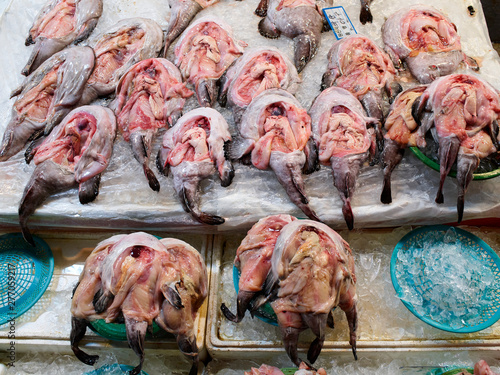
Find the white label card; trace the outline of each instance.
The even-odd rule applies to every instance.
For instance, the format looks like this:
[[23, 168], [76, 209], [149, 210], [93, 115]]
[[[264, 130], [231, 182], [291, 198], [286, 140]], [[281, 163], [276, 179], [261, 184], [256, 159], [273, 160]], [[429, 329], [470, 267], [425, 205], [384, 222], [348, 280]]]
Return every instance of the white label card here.
[[345, 10], [342, 6], [335, 6], [337, 7], [324, 8], [322, 9], [323, 13], [335, 35], [338, 40], [351, 35], [357, 34], [357, 33]]

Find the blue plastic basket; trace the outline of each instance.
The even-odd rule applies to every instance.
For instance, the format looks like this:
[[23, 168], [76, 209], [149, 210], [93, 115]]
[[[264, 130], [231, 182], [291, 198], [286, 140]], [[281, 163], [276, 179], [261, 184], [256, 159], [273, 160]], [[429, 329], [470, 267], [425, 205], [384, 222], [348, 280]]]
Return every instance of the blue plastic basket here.
[[[421, 241], [430, 231], [442, 235], [443, 239], [446, 232], [453, 227], [442, 225], [434, 225], [417, 228], [406, 235], [399, 241], [394, 250], [391, 259], [390, 269], [392, 282], [397, 294], [402, 295], [401, 281], [405, 279], [408, 284], [411, 280], [414, 289], [428, 302], [432, 303], [429, 293], [433, 286], [430, 281], [425, 279], [420, 272], [412, 278], [409, 273], [398, 273], [397, 269], [405, 269], [405, 266], [398, 257], [398, 254], [412, 250], [412, 245]], [[450, 332], [461, 333], [466, 333], [475, 332], [487, 328], [496, 322], [500, 317], [500, 290], [491, 289], [487, 291], [494, 295], [490, 304], [482, 310], [482, 314], [479, 318], [479, 321], [472, 323], [465, 321], [462, 327], [453, 327], [446, 323], [432, 319], [430, 316], [419, 314], [416, 310], [412, 303], [402, 300], [403, 304], [418, 318], [434, 327]], [[466, 231], [459, 228], [454, 228], [456, 233], [456, 241], [466, 246], [471, 256], [479, 256], [484, 263], [492, 269], [496, 282], [500, 281], [500, 259], [497, 255], [486, 243], [476, 236]]]
[[[134, 367], [132, 366], [120, 364], [114, 364], [110, 365], [104, 365], [99, 368], [89, 372], [84, 373], [83, 375], [107, 375], [117, 370], [118, 366], [123, 373], [128, 373], [129, 371], [134, 369]], [[140, 375], [148, 375], [147, 373], [141, 370]]]
[[54, 259], [50, 248], [47, 243], [37, 236], [33, 236], [36, 247], [32, 246], [25, 241], [21, 233], [13, 233], [0, 236], [0, 325], [17, 318], [30, 309], [42, 296], [51, 282], [54, 268]]
[[[266, 303], [257, 310], [254, 314], [257, 318], [271, 325], [278, 326], [277, 317], [272, 308], [270, 303]], [[233, 265], [233, 279], [234, 287], [237, 294], [239, 291], [239, 286], [240, 272], [237, 267]]]

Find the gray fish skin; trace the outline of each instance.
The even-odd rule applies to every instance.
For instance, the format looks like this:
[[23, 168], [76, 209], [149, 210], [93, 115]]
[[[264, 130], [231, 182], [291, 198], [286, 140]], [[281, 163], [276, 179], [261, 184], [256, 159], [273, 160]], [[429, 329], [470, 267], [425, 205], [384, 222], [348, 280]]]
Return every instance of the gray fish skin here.
[[[76, 107], [82, 95], [87, 79], [90, 75], [94, 66], [95, 57], [92, 49], [88, 47], [72, 47], [57, 53], [43, 63], [38, 69], [25, 79], [22, 85], [13, 92], [12, 96], [18, 96], [17, 101], [13, 104], [10, 121], [5, 130], [0, 148], [0, 162], [5, 161], [22, 150], [33, 135], [37, 132], [43, 132], [48, 135], [53, 127], [59, 123], [70, 110]], [[46, 114], [41, 119], [39, 113], [41, 109], [34, 97], [38, 98], [37, 92], [44, 93], [47, 89], [49, 93], [54, 92]], [[39, 86], [45, 78], [51, 80], [50, 84], [46, 87]], [[26, 113], [26, 110], [34, 114]]]
[[170, 18], [166, 33], [164, 45], [163, 56], [166, 58], [169, 47], [178, 36], [187, 28], [191, 21], [202, 8], [195, 0], [169, 0], [170, 12]]
[[[99, 19], [102, 14], [103, 6], [102, 0], [79, 0], [74, 2], [74, 9], [64, 1], [60, 0], [49, 0], [41, 10], [34, 22], [30, 30], [28, 38], [26, 40], [26, 45], [35, 44], [35, 45], [27, 64], [22, 70], [22, 74], [27, 76], [35, 70], [46, 60], [54, 54], [60, 51], [70, 44], [80, 42], [88, 37], [95, 27]], [[56, 20], [54, 18], [64, 13], [65, 15]], [[65, 29], [65, 25], [68, 29], [66, 33], [59, 31]], [[54, 22], [58, 22], [57, 26]]]
[[[266, 17], [259, 22], [259, 32], [264, 36], [270, 38], [277, 38], [282, 34], [294, 41], [294, 62], [298, 72], [301, 72], [307, 64], [314, 56], [319, 48], [323, 26], [323, 17], [319, 12], [315, 6], [303, 5], [295, 7], [281, 7], [279, 0], [270, 0]], [[279, 6], [281, 10], [276, 10]]]
[[79, 184], [75, 181], [73, 173], [62, 168], [57, 164], [50, 160], [36, 167], [24, 191], [19, 208], [19, 221], [23, 235], [27, 242], [34, 245], [33, 239], [27, 226], [27, 222], [29, 218], [42, 203], [49, 197], [54, 194], [77, 186]]
[[[35, 155], [34, 161], [37, 165], [24, 191], [19, 207], [19, 220], [24, 237], [28, 242], [33, 243], [32, 237], [27, 226], [28, 219], [43, 202], [51, 195], [80, 185], [84, 188], [80, 192], [81, 203], [87, 203], [95, 199], [98, 192], [98, 183], [100, 175], [107, 165], [112, 152], [112, 148], [116, 132], [116, 123], [114, 115], [109, 109], [98, 106], [84, 106], [70, 112], [60, 125], [34, 150]], [[96, 128], [93, 138], [84, 140], [74, 147], [70, 146], [63, 150], [53, 146], [56, 141], [82, 137], [90, 137], [89, 128], [84, 128], [85, 122], [80, 130], [79, 113], [86, 118], [90, 113], [96, 122]], [[76, 163], [68, 158], [68, 154], [78, 160]], [[93, 190], [87, 191], [87, 184], [92, 184]], [[96, 182], [97, 186], [93, 186]]]

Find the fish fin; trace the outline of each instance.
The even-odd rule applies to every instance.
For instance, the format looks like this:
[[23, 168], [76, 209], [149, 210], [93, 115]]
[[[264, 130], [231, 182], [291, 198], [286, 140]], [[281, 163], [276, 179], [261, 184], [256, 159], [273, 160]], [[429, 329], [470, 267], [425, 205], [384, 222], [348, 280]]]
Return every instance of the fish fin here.
[[105, 312], [109, 306], [110, 306], [113, 301], [115, 296], [109, 291], [105, 291], [105, 293], [102, 289], [98, 289], [100, 290], [94, 295], [93, 299], [93, 303], [94, 309], [98, 315], [99, 314]]
[[172, 286], [168, 286], [164, 292], [164, 295], [166, 299], [171, 305], [177, 309], [180, 309], [185, 307], [182, 303], [182, 299], [177, 289], [177, 288], [176, 284]]
[[464, 60], [467, 66], [471, 69], [476, 72], [478, 72], [480, 71], [480, 67], [477, 61], [473, 58], [464, 54]]
[[458, 186], [457, 211], [458, 215], [458, 224], [463, 220], [465, 194], [471, 181], [473, 180], [473, 176], [474, 172], [477, 168], [479, 166], [480, 160], [476, 155], [459, 155], [457, 163], [457, 173], [456, 177]]
[[96, 363], [100, 356], [94, 355], [89, 355], [80, 349], [78, 345], [85, 335], [87, 325], [87, 321], [84, 319], [72, 317], [71, 324], [70, 340], [71, 348], [77, 358], [82, 362], [88, 365], [92, 365]]
[[145, 164], [143, 164], [143, 170], [146, 177], [148, 181], [149, 186], [153, 191], [158, 192], [159, 192], [160, 188], [160, 184], [153, 171]]
[[223, 170], [222, 168], [222, 173], [220, 176], [221, 182], [221, 186], [223, 187], [227, 187], [231, 184], [234, 177], [235, 173], [234, 167], [231, 161], [227, 160], [224, 163]]
[[276, 39], [280, 37], [281, 33], [278, 29], [276, 29], [273, 23], [267, 18], [264, 18], [259, 22], [258, 27], [259, 33], [263, 36], [267, 38], [274, 39]]
[[335, 75], [333, 71], [331, 70], [329, 70], [325, 72], [322, 77], [320, 89], [322, 91], [332, 86], [335, 79]]
[[79, 200], [81, 204], [86, 204], [91, 202], [95, 200], [98, 195], [99, 191], [99, 187], [101, 178], [101, 174], [98, 174], [83, 182], [79, 183]]
[[385, 204], [389, 204], [392, 202], [391, 179], [392, 172], [395, 168], [401, 161], [405, 153], [405, 149], [400, 147], [398, 143], [394, 141], [390, 140], [386, 140], [384, 147], [383, 156], [383, 162], [384, 174], [383, 187], [381, 195], [381, 202]]
[[316, 53], [319, 45], [319, 39], [317, 35], [310, 33], [312, 34], [300, 34], [294, 38], [294, 62], [299, 74]]
[[213, 107], [217, 98], [217, 91], [218, 93], [217, 84], [217, 80], [213, 79], [201, 79], [196, 82], [196, 93], [199, 104], [203, 107]]
[[159, 172], [165, 176], [168, 176], [169, 171], [170, 167], [166, 160], [166, 156], [163, 153], [161, 147], [157, 155], [156, 161], [156, 165]]
[[301, 364], [302, 360], [298, 357], [298, 353], [297, 348], [300, 329], [293, 327], [280, 326], [281, 330], [283, 339], [284, 346], [288, 356], [291, 360], [297, 367]]
[[254, 12], [257, 15], [261, 17], [266, 17], [267, 13], [269, 0], [260, 0], [260, 1], [257, 7]]
[[42, 141], [43, 141], [44, 137], [42, 137], [44, 132], [42, 128], [32, 134], [28, 140], [30, 143], [25, 151], [24, 155], [26, 163], [30, 164], [36, 153], [38, 147]]
[[343, 212], [344, 219], [349, 230], [353, 229], [354, 222], [354, 218], [351, 205], [350, 202], [350, 198], [346, 198], [344, 201], [342, 209], [342, 214]]
[[303, 174], [310, 174], [320, 169], [320, 166], [318, 156], [318, 151], [316, 143], [311, 135], [304, 149], [306, 157], [306, 161], [302, 170]]
[[92, 18], [82, 26], [83, 33], [81, 31], [72, 43], [73, 44], [75, 45], [79, 43], [88, 38], [96, 26], [98, 21], [98, 18]]
[[47, 39], [39, 37], [36, 42], [31, 54], [26, 64], [23, 68], [21, 72], [22, 75], [26, 76], [26, 77], [30, 75], [34, 69], [33, 68], [35, 61], [39, 53], [43, 43], [42, 44], [42, 39]]
[[181, 352], [188, 358], [193, 361], [193, 363], [190, 370], [189, 375], [196, 375], [198, 372], [198, 367], [199, 359], [198, 350], [196, 342], [196, 337], [193, 335], [183, 335], [179, 334], [177, 337], [177, 344]]
[[25, 46], [29, 46], [35, 43], [33, 40], [32, 36], [33, 35], [29, 34], [25, 41]]
[[223, 303], [221, 305], [221, 310], [223, 314], [226, 318], [227, 319], [233, 322], [236, 322], [237, 320], [237, 319], [236, 315], [231, 312], [227, 306]]

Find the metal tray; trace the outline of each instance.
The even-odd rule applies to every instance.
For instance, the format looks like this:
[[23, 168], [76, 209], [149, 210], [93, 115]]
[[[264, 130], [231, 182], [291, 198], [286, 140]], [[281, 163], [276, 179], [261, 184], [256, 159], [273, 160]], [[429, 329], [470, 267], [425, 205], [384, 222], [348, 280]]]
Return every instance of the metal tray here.
[[[359, 322], [357, 346], [359, 357], [376, 352], [438, 351], [484, 350], [488, 351], [500, 349], [500, 323], [496, 323], [489, 328], [474, 333], [460, 334], [442, 331], [423, 322], [406, 309], [395, 293], [390, 278], [390, 260], [392, 252], [398, 241], [414, 228], [408, 226], [393, 229], [341, 231], [342, 237], [351, 245], [356, 265], [357, 289], [359, 304]], [[231, 323], [225, 319], [220, 310], [222, 301], [234, 312], [236, 296], [232, 282], [232, 269], [236, 249], [245, 235], [214, 236], [212, 275], [208, 315], [206, 345], [209, 353], [214, 359], [229, 360], [251, 354], [251, 358], [284, 353], [280, 330], [258, 319], [252, 319], [248, 314], [240, 324]], [[323, 349], [319, 358], [342, 355], [352, 359], [351, 349], [348, 340], [348, 329], [344, 313], [337, 308], [334, 313], [335, 330], [328, 329]], [[465, 227], [488, 243], [498, 253], [500, 249], [500, 229]], [[304, 331], [299, 338], [299, 354], [303, 357], [314, 337], [310, 331]]]
[[[54, 276], [50, 285], [39, 301], [29, 310], [15, 321], [15, 342], [16, 350], [24, 351], [33, 350], [47, 350], [73, 354], [70, 347], [69, 337], [71, 328], [70, 309], [72, 290], [77, 281], [87, 257], [99, 242], [113, 235], [126, 232], [65, 232], [60, 233], [50, 232], [41, 232], [37, 234], [50, 245], [54, 254], [55, 262]], [[198, 235], [176, 234], [164, 232], [149, 232], [160, 237], [174, 237], [185, 241], [199, 250], [206, 263], [210, 284], [211, 266], [211, 252], [212, 238], [208, 235]], [[101, 354], [110, 348], [127, 348], [129, 355], [134, 356], [126, 341], [122, 342], [108, 340], [87, 329], [85, 337], [81, 342], [82, 349], [92, 353]], [[206, 328], [208, 301], [208, 297], [201, 308], [195, 321], [196, 336], [201, 361], [206, 360], [205, 334]], [[152, 340], [145, 339], [146, 360], [150, 351], [155, 349], [175, 353], [179, 352], [175, 337], [168, 333], [165, 337]], [[0, 345], [4, 347], [10, 343], [8, 323], [0, 326]]]

